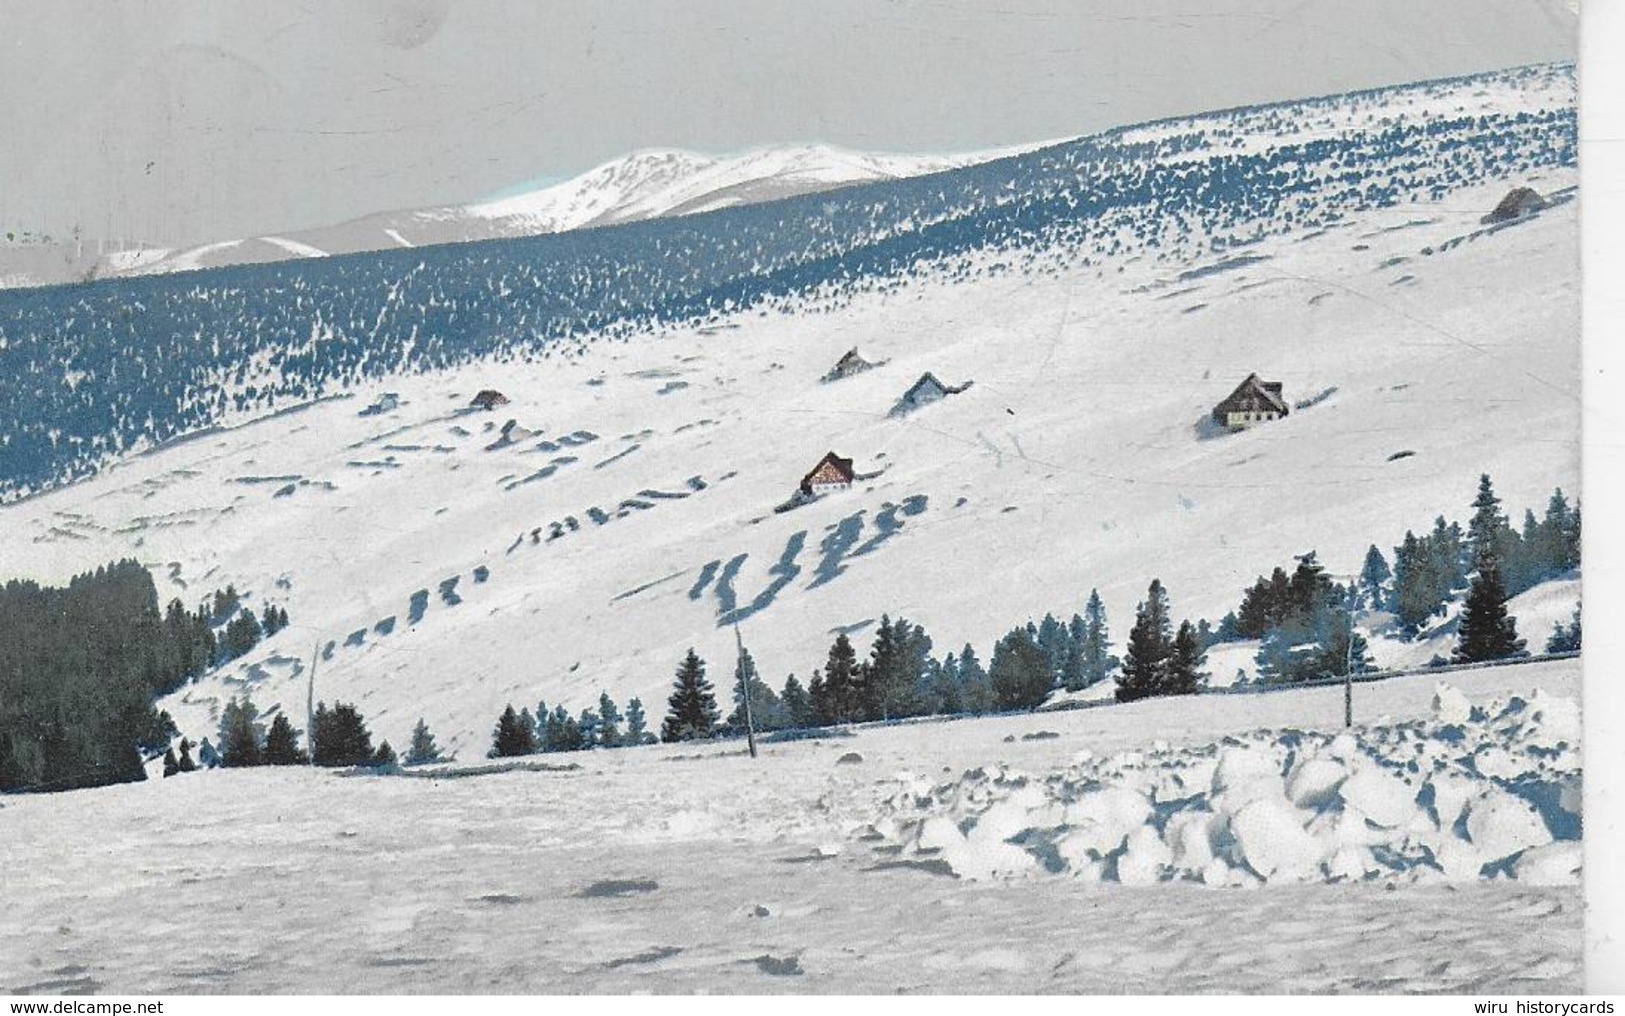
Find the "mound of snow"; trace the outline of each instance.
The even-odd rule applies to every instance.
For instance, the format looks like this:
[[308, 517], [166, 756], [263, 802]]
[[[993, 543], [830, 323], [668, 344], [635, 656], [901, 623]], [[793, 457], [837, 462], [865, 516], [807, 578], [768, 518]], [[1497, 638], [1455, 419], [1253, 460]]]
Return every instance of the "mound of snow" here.
[[1048, 871], [1084, 880], [1136, 885], [1175, 880], [1229, 886], [1325, 881], [1455, 881], [1501, 876], [1541, 884], [1573, 884], [1579, 878], [1580, 759], [1574, 701], [1544, 693], [1476, 706], [1456, 689], [1440, 685], [1431, 719], [1337, 733], [1260, 730], [1205, 747], [1122, 752], [1104, 759], [1080, 751], [1062, 771], [1039, 775], [977, 769], [933, 788], [909, 773], [879, 802], [880, 814], [863, 828], [891, 842], [885, 850], [933, 856], [961, 877], [975, 879], [1032, 877]]

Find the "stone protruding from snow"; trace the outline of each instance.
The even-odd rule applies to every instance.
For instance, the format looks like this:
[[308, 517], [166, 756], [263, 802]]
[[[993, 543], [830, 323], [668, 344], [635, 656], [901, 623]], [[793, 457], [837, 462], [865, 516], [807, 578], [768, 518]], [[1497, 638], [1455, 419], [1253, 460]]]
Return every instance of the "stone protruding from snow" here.
[[918, 776], [900, 773], [879, 800], [880, 814], [865, 827], [868, 840], [885, 840], [884, 850], [935, 859], [961, 878], [997, 879], [1059, 874], [1085, 881], [1138, 885], [1184, 880], [1224, 888], [1321, 881], [1456, 881], [1506, 877], [1538, 884], [1575, 884], [1579, 877], [1580, 793], [1579, 714], [1572, 700], [1540, 693], [1475, 707], [1459, 690], [1440, 684], [1430, 719], [1329, 734], [1296, 730], [1260, 731], [1226, 738], [1222, 745], [1176, 749], [1165, 743], [1100, 759], [1083, 750], [1058, 772], [1034, 776], [1006, 768], [974, 769], [934, 787]]

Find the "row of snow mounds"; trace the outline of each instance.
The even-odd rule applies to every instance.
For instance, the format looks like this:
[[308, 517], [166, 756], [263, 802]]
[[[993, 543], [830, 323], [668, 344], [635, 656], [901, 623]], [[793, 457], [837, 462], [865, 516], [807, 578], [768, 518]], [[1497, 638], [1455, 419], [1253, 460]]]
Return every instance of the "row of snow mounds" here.
[[1581, 862], [1579, 711], [1575, 701], [1541, 692], [1475, 707], [1458, 689], [1440, 684], [1430, 719], [1373, 726], [1335, 735], [1289, 729], [1246, 733], [1200, 748], [1130, 751], [1099, 759], [1083, 751], [1063, 770], [1041, 778], [1000, 767], [972, 770], [940, 786], [904, 773], [861, 838], [925, 867], [973, 880], [1059, 875], [1131, 886], [1183, 880], [1219, 887], [1311, 882], [1442, 881], [1507, 878], [1534, 884], [1577, 884]]

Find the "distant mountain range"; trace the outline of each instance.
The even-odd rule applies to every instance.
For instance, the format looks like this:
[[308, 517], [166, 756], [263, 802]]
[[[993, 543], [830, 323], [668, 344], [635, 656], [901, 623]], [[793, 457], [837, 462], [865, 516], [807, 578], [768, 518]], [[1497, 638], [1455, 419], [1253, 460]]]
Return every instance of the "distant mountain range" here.
[[740, 154], [714, 157], [682, 150], [656, 149], [633, 152], [559, 184], [479, 203], [377, 213], [334, 225], [181, 248], [140, 247], [101, 254], [59, 241], [0, 248], [0, 289], [81, 281], [85, 279], [158, 274], [242, 264], [257, 264], [397, 248], [541, 235], [753, 204], [860, 184], [919, 176], [963, 167], [1028, 150], [1035, 146], [953, 155], [866, 154], [819, 144], [757, 148]]

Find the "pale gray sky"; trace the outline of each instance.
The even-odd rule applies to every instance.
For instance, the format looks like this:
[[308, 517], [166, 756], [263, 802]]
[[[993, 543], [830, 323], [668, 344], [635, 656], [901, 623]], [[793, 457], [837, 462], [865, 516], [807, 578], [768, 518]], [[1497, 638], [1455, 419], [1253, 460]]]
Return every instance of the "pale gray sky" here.
[[0, 227], [177, 244], [327, 224], [374, 211], [471, 200], [531, 179], [568, 176], [631, 149], [669, 146], [716, 152], [778, 142], [819, 141], [875, 151], [958, 151], [1067, 136], [1152, 117], [1573, 57], [1577, 18], [1563, 0], [621, 0], [0, 0]]

